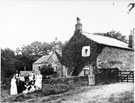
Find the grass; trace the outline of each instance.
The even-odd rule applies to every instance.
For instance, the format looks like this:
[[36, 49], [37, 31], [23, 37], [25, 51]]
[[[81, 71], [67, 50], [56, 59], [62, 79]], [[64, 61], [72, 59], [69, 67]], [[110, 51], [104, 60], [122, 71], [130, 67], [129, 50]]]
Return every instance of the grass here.
[[[101, 87], [105, 85], [101, 85], [97, 86], [84, 87], [84, 89], [81, 89], [82, 87], [83, 86], [79, 87], [78, 85], [78, 88], [76, 83], [76, 85], [72, 84], [68, 85], [69, 84], [52, 84], [54, 85], [48, 84], [44, 84], [43, 87], [45, 87], [41, 90], [36, 91], [32, 93], [24, 94], [19, 94], [15, 96], [10, 96], [9, 93], [9, 86], [3, 86], [2, 89], [1, 97], [3, 98], [2, 101], [3, 102], [22, 102], [26, 101], [26, 100], [30, 102], [34, 102], [40, 100], [41, 100], [42, 97], [46, 97], [41, 101], [44, 102], [48, 102], [52, 100], [54, 100], [60, 98], [60, 96], [65, 96], [64, 94], [69, 91], [76, 90], [76, 93], [75, 94], [78, 94], [89, 90], [101, 88]], [[130, 91], [123, 92], [119, 94], [112, 94], [109, 96], [110, 97], [104, 100], [109, 102], [106, 103], [133, 103], [134, 101], [134, 90], [130, 90]], [[69, 93], [69, 95], [71, 95], [75, 93]], [[60, 94], [58, 95], [53, 95], [55, 94]], [[78, 93], [77, 92], [78, 90]]]
[[[40, 97], [51, 95], [63, 93], [68, 91], [74, 88], [76, 88], [71, 86], [70, 86], [66, 84], [57, 84], [53, 85], [47, 84], [43, 86], [45, 87], [41, 90], [36, 91], [32, 93], [25, 94], [21, 93], [23, 94], [19, 94], [14, 96], [10, 96], [9, 93], [9, 88], [5, 87], [2, 88], [2, 102], [21, 102], [26, 100], [29, 99]], [[8, 98], [5, 98], [6, 97]]]
[[113, 93], [108, 100], [109, 103], [134, 103], [134, 91], [127, 91], [123, 93], [122, 93], [117, 96], [116, 97]]

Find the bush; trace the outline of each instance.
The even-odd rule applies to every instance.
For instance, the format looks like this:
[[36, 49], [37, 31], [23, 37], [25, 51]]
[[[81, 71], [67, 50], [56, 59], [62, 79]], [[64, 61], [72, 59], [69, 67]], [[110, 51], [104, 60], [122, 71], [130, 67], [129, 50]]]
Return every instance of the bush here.
[[40, 70], [40, 71], [43, 76], [43, 78], [48, 78], [45, 76], [51, 75], [55, 73], [56, 73], [52, 67], [51, 66], [51, 65], [46, 66], [45, 64]]
[[52, 85], [48, 84], [43, 86], [45, 87], [42, 89], [43, 95], [48, 95], [57, 94], [61, 93], [66, 92], [69, 90], [70, 90], [70, 86], [69, 86], [65, 84], [58, 84]]

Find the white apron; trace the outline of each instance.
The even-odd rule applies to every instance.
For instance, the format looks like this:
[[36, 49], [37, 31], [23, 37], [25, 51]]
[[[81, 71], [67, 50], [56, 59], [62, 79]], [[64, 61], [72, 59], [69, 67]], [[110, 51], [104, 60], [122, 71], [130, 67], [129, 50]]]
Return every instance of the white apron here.
[[37, 90], [41, 89], [42, 87], [42, 75], [40, 74], [38, 75], [36, 75], [36, 79], [35, 84]]
[[10, 94], [12, 95], [16, 95], [17, 94], [17, 90], [16, 79], [14, 77], [11, 79], [11, 83]]
[[35, 87], [36, 86], [32, 85], [30, 91], [30, 92], [34, 92], [35, 91]]

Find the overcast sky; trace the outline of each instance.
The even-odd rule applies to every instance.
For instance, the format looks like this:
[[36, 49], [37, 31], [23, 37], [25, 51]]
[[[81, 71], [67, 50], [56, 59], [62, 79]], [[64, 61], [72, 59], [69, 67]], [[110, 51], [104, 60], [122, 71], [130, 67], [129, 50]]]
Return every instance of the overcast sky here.
[[86, 0], [34, 0], [1, 0], [0, 3], [0, 36], [1, 34], [0, 41], [0, 46], [3, 48], [9, 48], [15, 51], [17, 47], [23, 47], [21, 46], [30, 44], [35, 41], [46, 42], [50, 43], [51, 41], [55, 40], [55, 36], [59, 38], [57, 39], [63, 42], [70, 39], [74, 32], [75, 28], [76, 21], [76, 17], [80, 17], [81, 21], [83, 25], [83, 31], [90, 32], [88, 33], [103, 32], [107, 32], [113, 30], [121, 32], [122, 34], [127, 36], [130, 34], [130, 30], [134, 27], [135, 27], [135, 8], [128, 14], [128, 10], [130, 7], [128, 8], [127, 6], [132, 0], [125, 2], [121, 0], [118, 2], [114, 2], [117, 0], [110, 0], [108, 3], [107, 0], [100, 1], [96, 0], [96, 2], [93, 1], [95, 0], [90, 1]]

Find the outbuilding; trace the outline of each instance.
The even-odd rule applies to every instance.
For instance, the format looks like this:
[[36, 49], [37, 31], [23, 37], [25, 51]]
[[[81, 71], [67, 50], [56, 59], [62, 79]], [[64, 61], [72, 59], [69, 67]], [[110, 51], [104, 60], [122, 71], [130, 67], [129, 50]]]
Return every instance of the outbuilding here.
[[67, 68], [63, 65], [61, 64], [59, 56], [63, 55], [61, 53], [61, 49], [57, 42], [56, 42], [55, 46], [54, 51], [49, 54], [50, 55], [45, 55], [43, 56], [33, 63], [33, 71], [36, 72], [40, 72], [40, 68], [42, 68], [45, 64], [46, 66], [51, 65], [51, 66], [54, 70], [54, 72], [57, 72], [51, 77], [58, 78], [63, 77], [67, 77]]

